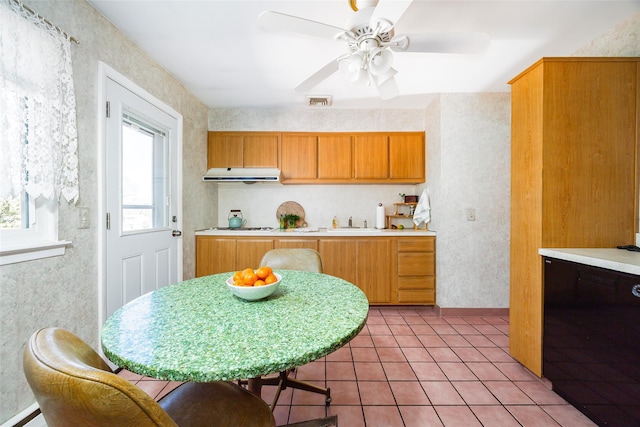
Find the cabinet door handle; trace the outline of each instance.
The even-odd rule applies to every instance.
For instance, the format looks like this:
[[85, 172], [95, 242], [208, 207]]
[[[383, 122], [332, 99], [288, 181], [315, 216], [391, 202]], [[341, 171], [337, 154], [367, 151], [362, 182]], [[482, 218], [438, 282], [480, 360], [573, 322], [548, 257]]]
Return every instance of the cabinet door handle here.
[[632, 288], [631, 292], [635, 297], [639, 297], [640, 299], [640, 284], [635, 284]]

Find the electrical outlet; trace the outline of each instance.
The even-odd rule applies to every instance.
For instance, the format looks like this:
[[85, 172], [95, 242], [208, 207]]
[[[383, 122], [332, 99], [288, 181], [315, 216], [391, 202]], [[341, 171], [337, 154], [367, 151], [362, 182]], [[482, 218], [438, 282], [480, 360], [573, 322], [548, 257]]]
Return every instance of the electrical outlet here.
[[90, 209], [87, 207], [79, 207], [78, 210], [79, 214], [78, 219], [78, 228], [81, 229], [85, 229], [90, 227]]
[[474, 221], [476, 220], [475, 209], [467, 209], [466, 211], [467, 221]]

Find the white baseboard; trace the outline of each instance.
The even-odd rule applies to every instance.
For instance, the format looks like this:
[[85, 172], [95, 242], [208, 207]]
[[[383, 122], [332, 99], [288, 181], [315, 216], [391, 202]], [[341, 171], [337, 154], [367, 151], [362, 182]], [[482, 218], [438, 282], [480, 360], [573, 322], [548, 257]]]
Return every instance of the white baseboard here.
[[[13, 427], [18, 424], [24, 421], [28, 417], [35, 411], [39, 409], [37, 402], [31, 405], [1, 425], [0, 427]], [[28, 422], [25, 426], [32, 427], [46, 427], [46, 423], [42, 415], [40, 414], [32, 420]]]

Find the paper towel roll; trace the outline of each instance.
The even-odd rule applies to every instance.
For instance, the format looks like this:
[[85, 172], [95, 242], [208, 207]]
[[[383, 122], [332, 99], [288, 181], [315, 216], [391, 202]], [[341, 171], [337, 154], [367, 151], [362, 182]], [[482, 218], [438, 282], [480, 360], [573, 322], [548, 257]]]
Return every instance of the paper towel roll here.
[[379, 229], [384, 229], [386, 226], [386, 219], [384, 206], [380, 203], [379, 203], [376, 209], [376, 228]]

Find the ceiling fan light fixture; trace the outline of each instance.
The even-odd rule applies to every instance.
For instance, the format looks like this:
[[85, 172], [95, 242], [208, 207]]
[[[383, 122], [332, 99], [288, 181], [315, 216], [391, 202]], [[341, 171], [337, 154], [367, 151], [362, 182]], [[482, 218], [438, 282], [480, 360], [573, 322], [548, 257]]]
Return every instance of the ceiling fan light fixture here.
[[378, 76], [382, 75], [386, 73], [391, 69], [393, 61], [393, 54], [388, 49], [382, 48], [375, 48], [370, 51], [369, 57], [369, 70], [374, 76]]
[[404, 51], [408, 48], [410, 43], [410, 39], [405, 35], [395, 37], [389, 42], [388, 46], [395, 51]]
[[368, 74], [365, 67], [365, 54], [359, 51], [352, 54], [347, 57], [340, 60], [339, 63], [339, 68], [343, 73], [348, 81], [352, 83], [368, 82]]
[[380, 86], [386, 82], [391, 79], [397, 74], [397, 70], [393, 69], [394, 68], [390, 68], [385, 73], [377, 75], [372, 74], [372, 79], [374, 82], [376, 86]]

